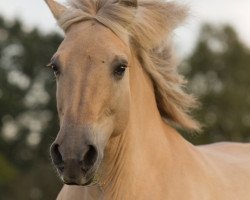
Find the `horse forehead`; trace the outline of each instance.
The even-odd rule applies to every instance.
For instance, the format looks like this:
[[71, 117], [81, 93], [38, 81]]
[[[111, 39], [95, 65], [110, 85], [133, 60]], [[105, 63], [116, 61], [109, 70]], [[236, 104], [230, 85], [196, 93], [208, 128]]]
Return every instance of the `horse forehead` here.
[[116, 35], [108, 28], [98, 23], [85, 22], [81, 22], [81, 23], [73, 25], [72, 26], [69, 31], [66, 32], [66, 36], [59, 49], [59, 53], [63, 52], [67, 54], [66, 55], [75, 57], [80, 56], [81, 59], [88, 56], [98, 56], [98, 58], [106, 59], [114, 56], [114, 54], [129, 55], [130, 53], [129, 46], [127, 45]]
[[121, 40], [108, 28], [97, 22], [93, 22], [89, 21], [91, 22], [83, 22], [78, 24], [72, 25], [71, 29], [66, 33], [66, 43], [68, 43], [72, 48], [77, 46], [81, 46], [83, 47], [82, 51], [87, 50], [85, 51], [90, 51], [92, 50], [97, 51], [98, 49], [111, 48], [117, 46], [121, 46]]

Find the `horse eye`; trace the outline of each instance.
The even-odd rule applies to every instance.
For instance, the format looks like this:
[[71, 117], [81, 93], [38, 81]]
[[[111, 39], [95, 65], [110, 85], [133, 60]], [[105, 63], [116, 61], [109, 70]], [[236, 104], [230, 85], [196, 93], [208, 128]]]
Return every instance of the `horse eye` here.
[[53, 63], [51, 63], [46, 66], [50, 67], [54, 72], [55, 76], [59, 75], [59, 67], [55, 64]]
[[55, 75], [58, 75], [59, 73], [59, 69], [56, 65], [52, 65], [52, 69], [53, 69]]
[[124, 74], [126, 70], [127, 66], [123, 64], [119, 64], [121, 65], [117, 66], [114, 72], [115, 75], [119, 77], [122, 77]]

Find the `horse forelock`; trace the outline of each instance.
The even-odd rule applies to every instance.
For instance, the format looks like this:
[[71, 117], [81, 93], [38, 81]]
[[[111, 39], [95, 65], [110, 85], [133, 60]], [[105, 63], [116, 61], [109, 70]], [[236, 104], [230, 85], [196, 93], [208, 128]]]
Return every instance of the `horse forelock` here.
[[130, 45], [131, 51], [137, 53], [138, 59], [141, 63], [144, 69], [149, 75], [153, 81], [158, 108], [163, 118], [172, 123], [180, 127], [190, 130], [198, 131], [200, 127], [199, 123], [190, 116], [190, 111], [198, 105], [198, 104], [193, 96], [185, 92], [184, 87], [186, 83], [184, 79], [177, 71], [177, 67], [170, 40], [172, 30], [178, 26], [186, 17], [188, 9], [171, 2], [149, 0], [145, 1], [139, 1], [137, 7], [132, 7], [121, 4], [115, 0], [69, 0], [69, 7], [65, 13], [60, 18], [58, 22], [62, 29], [66, 30], [73, 24], [82, 21], [91, 20], [95, 20], [99, 22], [110, 29], [126, 43]]

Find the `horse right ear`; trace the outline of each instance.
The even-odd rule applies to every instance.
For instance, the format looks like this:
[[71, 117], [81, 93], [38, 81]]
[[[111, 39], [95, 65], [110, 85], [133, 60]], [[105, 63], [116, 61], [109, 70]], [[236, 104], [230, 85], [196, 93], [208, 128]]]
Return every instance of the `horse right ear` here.
[[119, 3], [126, 6], [131, 7], [135, 7], [135, 9], [138, 5], [138, 4], [137, 0], [119, 0]]
[[45, 0], [45, 1], [50, 9], [52, 13], [56, 20], [58, 20], [67, 9], [66, 7], [58, 3], [54, 0]]

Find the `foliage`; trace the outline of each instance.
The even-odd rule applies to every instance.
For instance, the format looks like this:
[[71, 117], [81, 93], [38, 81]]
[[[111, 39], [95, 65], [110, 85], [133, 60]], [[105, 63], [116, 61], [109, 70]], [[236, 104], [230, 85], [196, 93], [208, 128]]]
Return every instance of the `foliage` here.
[[[5, 155], [0, 157], [0, 171], [5, 174], [0, 174], [0, 197], [3, 199], [53, 199], [58, 191], [59, 187], [56, 176], [51, 171], [48, 150], [49, 145], [53, 140], [58, 129], [57, 117], [55, 107], [55, 85], [53, 75], [45, 66], [56, 49], [61, 40], [60, 36], [56, 34], [43, 35], [35, 29], [28, 32], [24, 31], [19, 20], [9, 24], [0, 19], [0, 116], [0, 154]], [[50, 179], [54, 189], [42, 187], [42, 183], [46, 181]], [[45, 169], [50, 169], [46, 172], [41, 170], [41, 165]], [[40, 174], [40, 172], [45, 172], [45, 174]], [[44, 196], [41, 194], [49, 194]], [[53, 177], [52, 181], [50, 177]]]
[[17, 176], [17, 172], [16, 168], [14, 168], [1, 154], [0, 157], [0, 186], [10, 182], [11, 181]]
[[250, 51], [239, 39], [236, 32], [230, 26], [216, 27], [209, 25], [204, 25], [201, 31], [197, 46], [192, 54], [183, 65], [183, 71], [190, 81], [189, 85], [192, 92], [199, 96], [202, 103], [201, 109], [196, 113], [197, 117], [204, 125], [204, 134], [199, 137], [191, 138], [196, 143], [208, 143], [222, 141], [234, 141], [245, 142], [249, 141], [250, 125]]

